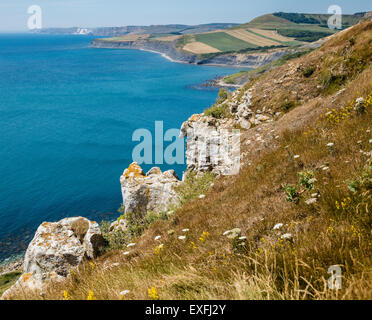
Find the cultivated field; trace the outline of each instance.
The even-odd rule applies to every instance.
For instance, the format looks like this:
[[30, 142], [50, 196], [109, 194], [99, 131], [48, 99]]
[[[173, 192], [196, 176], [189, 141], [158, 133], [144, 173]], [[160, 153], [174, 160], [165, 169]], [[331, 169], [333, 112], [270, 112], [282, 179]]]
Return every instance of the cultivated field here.
[[182, 48], [185, 50], [191, 52], [195, 54], [204, 54], [221, 52], [221, 51], [215, 48], [204, 43], [195, 41], [187, 44]]
[[276, 40], [280, 42], [286, 42], [293, 41], [293, 38], [286, 37], [278, 34], [275, 30], [266, 30], [254, 28], [250, 28], [249, 30], [257, 34], [259, 34], [265, 37], [267, 37], [271, 39]]
[[255, 45], [264, 47], [265, 46], [277, 46], [281, 44], [280, 42], [269, 39], [265, 37], [260, 36], [250, 32], [243, 29], [237, 29], [233, 30], [230, 30], [225, 32], [232, 36], [242, 40], [244, 41]]
[[237, 38], [225, 32], [214, 32], [216, 33], [200, 34], [195, 35], [195, 40], [206, 44], [219, 50], [223, 52], [234, 51], [238, 51], [242, 50], [247, 49], [257, 48], [259, 46], [256, 45]]

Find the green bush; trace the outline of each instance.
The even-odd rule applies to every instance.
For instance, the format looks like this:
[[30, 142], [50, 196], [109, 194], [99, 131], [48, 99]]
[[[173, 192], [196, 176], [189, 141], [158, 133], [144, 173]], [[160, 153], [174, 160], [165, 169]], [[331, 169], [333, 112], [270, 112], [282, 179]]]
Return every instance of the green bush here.
[[225, 104], [221, 104], [223, 105], [216, 105], [208, 109], [204, 112], [206, 116], [210, 116], [214, 118], [219, 119], [227, 118], [231, 117], [231, 113], [229, 107]]
[[309, 66], [305, 68], [302, 73], [303, 73], [303, 75], [307, 78], [309, 78], [312, 74], [313, 76], [314, 70], [315, 72], [315, 67], [311, 66]]
[[286, 195], [286, 200], [287, 202], [291, 202], [298, 203], [299, 199], [299, 194], [297, 190], [297, 187], [294, 185], [287, 184], [287, 185], [284, 189], [284, 191]]

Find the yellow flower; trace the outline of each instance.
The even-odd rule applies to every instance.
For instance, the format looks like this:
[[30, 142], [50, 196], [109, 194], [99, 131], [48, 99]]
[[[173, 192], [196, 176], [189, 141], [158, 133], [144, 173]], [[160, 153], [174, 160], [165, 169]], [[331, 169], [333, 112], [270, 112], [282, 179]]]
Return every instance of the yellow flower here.
[[156, 246], [154, 250], [154, 252], [156, 255], [160, 255], [160, 253], [164, 250], [164, 246], [165, 245], [161, 244], [157, 246]]
[[95, 268], [95, 267], [94, 263], [91, 262], [89, 263], [93, 271]]
[[148, 291], [148, 295], [150, 300], [159, 300], [159, 296], [155, 288], [156, 287], [151, 287], [153, 288], [149, 288]]
[[64, 289], [63, 296], [65, 300], [71, 300], [71, 295], [70, 297], [69, 293], [65, 290]]
[[94, 294], [90, 289], [88, 295], [87, 300], [96, 300], [96, 298]]

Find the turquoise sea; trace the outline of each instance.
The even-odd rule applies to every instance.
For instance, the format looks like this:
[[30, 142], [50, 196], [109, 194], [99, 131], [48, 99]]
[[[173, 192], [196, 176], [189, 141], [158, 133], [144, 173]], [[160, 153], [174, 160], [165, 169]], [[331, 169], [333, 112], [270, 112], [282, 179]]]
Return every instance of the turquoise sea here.
[[[203, 82], [216, 76], [236, 72], [236, 69], [178, 64], [170, 61], [155, 53], [132, 50], [94, 49], [89, 46], [92, 38], [85, 36], [64, 36], [9, 34], [1, 34], [0, 39], [0, 261], [14, 254], [23, 252], [39, 224], [45, 221], [56, 221], [64, 217], [80, 215], [99, 221], [103, 219], [114, 219], [121, 204], [121, 195], [119, 179], [122, 172], [132, 161], [132, 149], [139, 142], [131, 142], [134, 129], [145, 128], [154, 133], [154, 121], [164, 121], [164, 129], [177, 128], [193, 113], [199, 113], [212, 104], [217, 95], [217, 90], [200, 87]], [[180, 176], [185, 165], [173, 166]], [[161, 169], [170, 169], [166, 164]], [[151, 166], [144, 166], [145, 172]]]

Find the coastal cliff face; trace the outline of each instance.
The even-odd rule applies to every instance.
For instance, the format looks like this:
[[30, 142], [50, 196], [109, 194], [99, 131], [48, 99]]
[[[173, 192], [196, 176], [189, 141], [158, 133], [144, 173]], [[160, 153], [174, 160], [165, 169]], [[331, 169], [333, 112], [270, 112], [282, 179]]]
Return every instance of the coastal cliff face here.
[[289, 53], [289, 49], [278, 49], [268, 52], [246, 53], [247, 54], [239, 53], [235, 53], [221, 54], [210, 58], [204, 59], [194, 54], [186, 52], [187, 51], [177, 49], [174, 41], [139, 40], [133, 41], [111, 41], [103, 39], [94, 39], [91, 47], [100, 48], [131, 49], [150, 51], [156, 52], [162, 54], [175, 62], [194, 64], [216, 65], [233, 66], [239, 66], [249, 68], [255, 68], [264, 65], [280, 58]]
[[149, 51], [157, 52], [166, 56], [172, 60], [176, 62], [188, 63], [193, 64], [200, 62], [200, 60], [197, 56], [190, 53], [182, 52], [176, 49], [173, 42], [159, 41], [154, 40], [150, 41], [143, 40], [131, 41], [108, 41], [104, 39], [96, 39], [92, 42], [92, 46], [96, 48], [104, 48], [127, 49], [133, 49]]

